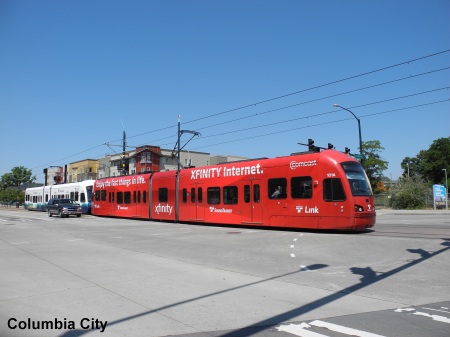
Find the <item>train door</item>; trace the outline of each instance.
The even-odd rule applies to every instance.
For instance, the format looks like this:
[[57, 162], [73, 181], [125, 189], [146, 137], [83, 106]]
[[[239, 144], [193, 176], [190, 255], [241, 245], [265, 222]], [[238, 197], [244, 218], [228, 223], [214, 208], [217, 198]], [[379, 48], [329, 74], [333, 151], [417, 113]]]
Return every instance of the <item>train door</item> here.
[[318, 228], [331, 228], [344, 227], [352, 213], [352, 205], [346, 195], [342, 182], [340, 178], [335, 177], [333, 178], [327, 178], [323, 180], [323, 195], [325, 211], [326, 216], [320, 217]]
[[188, 198], [187, 202], [190, 204], [189, 207], [190, 212], [189, 214], [190, 220], [195, 221], [204, 221], [204, 217], [205, 207], [203, 197], [204, 199], [204, 192], [202, 184], [196, 182], [191, 184]]
[[250, 179], [252, 180], [243, 180], [243, 193], [244, 193], [241, 211], [241, 222], [244, 224], [263, 224], [263, 208], [261, 200], [261, 180]]

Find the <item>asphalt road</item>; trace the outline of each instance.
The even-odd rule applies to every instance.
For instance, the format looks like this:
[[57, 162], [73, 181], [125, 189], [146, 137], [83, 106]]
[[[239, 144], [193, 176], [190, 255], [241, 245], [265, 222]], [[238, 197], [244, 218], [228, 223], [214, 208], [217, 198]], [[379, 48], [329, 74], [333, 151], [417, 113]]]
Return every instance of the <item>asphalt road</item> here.
[[379, 211], [375, 230], [362, 233], [324, 232], [205, 226], [92, 217], [50, 218], [44, 213], [0, 208], [0, 337], [13, 336], [180, 336], [199, 337], [214, 336], [329, 337], [350, 335], [363, 337], [390, 336], [450, 336], [450, 213], [446, 211], [425, 211], [419, 212]]

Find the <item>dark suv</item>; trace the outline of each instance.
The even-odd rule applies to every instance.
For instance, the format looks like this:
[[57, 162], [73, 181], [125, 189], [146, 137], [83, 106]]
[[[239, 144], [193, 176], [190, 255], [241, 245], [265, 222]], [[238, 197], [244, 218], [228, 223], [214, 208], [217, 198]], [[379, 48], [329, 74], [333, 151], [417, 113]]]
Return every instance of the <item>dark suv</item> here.
[[82, 209], [80, 205], [73, 200], [69, 199], [61, 198], [55, 199], [50, 199], [46, 206], [47, 208], [48, 215], [50, 218], [54, 214], [60, 217], [69, 217], [69, 215], [76, 215], [77, 217], [81, 217]]

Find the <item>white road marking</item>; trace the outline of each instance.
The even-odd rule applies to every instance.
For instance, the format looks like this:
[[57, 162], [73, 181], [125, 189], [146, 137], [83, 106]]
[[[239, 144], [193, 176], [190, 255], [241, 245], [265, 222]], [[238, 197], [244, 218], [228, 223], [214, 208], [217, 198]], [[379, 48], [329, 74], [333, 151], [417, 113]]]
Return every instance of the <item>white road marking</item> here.
[[[446, 316], [432, 315], [427, 313], [416, 311], [416, 309], [412, 308], [407, 308], [403, 309], [397, 309], [393, 311], [398, 312], [404, 312], [402, 311], [410, 312], [414, 315], [428, 317], [428, 318], [432, 318], [433, 320], [441, 322], [450, 324], [450, 318], [444, 317]], [[447, 314], [447, 311], [443, 311], [435, 309], [428, 308], [424, 308], [424, 309], [437, 311], [446, 312]], [[411, 312], [414, 311], [416, 312]]]
[[74, 239], [66, 240], [70, 242], [76, 241], [85, 240], [83, 239], [79, 238], [78, 239]]
[[442, 310], [436, 309], [431, 308], [423, 307], [423, 309], [434, 311], [442, 312], [446, 313], [450, 313], [450, 311], [445, 311], [448, 310], [448, 308], [443, 307], [440, 309], [445, 309], [447, 310]]
[[26, 244], [30, 242], [28, 242], [15, 242], [10, 244], [15, 245]]
[[415, 309], [413, 308], [401, 308], [394, 310], [394, 312], [398, 312], [409, 311], [415, 311]]
[[316, 320], [308, 324], [319, 327], [325, 328], [332, 331], [353, 336], [366, 337], [386, 337], [384, 336], [372, 333], [343, 326], [331, 323], [328, 323], [320, 320]]
[[291, 253], [290, 256], [294, 258], [295, 258], [295, 254]]
[[368, 332], [347, 327], [331, 323], [328, 323], [320, 320], [316, 320], [309, 323], [282, 325], [276, 328], [277, 330], [289, 333], [297, 336], [304, 337], [326, 337], [328, 336], [312, 331], [306, 330], [312, 326], [314, 326], [326, 329], [343, 334], [351, 336], [366, 337], [386, 337], [384, 336]]
[[279, 332], [281, 331], [289, 333], [297, 336], [304, 337], [326, 337], [328, 336], [324, 335], [311, 331], [307, 330], [305, 330], [305, 328], [309, 328], [311, 326], [306, 323], [303, 323], [299, 324], [282, 325], [276, 328]]
[[415, 311], [417, 312], [413, 313], [414, 315], [423, 316], [430, 318], [434, 319], [433, 320], [445, 323], [450, 324], [450, 319], [446, 317], [437, 315], [431, 315], [427, 313], [419, 312]]
[[301, 269], [305, 271], [311, 271], [308, 267], [304, 265], [300, 265]]

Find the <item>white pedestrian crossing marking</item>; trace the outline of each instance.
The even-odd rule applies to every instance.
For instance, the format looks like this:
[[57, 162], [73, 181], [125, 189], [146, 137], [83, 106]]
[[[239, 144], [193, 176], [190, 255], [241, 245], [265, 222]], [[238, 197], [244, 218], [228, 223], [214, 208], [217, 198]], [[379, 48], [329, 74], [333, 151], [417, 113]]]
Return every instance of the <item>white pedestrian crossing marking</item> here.
[[324, 328], [332, 331], [351, 336], [366, 337], [386, 337], [381, 335], [372, 333], [343, 326], [318, 320], [314, 320], [313, 322], [307, 323], [284, 325], [275, 328], [279, 331], [283, 331], [297, 336], [304, 337], [327, 337], [329, 336], [312, 331], [306, 330], [312, 326]]
[[297, 336], [304, 337], [328, 337], [325, 335], [321, 334], [311, 331], [304, 329], [306, 328], [310, 328], [310, 325], [306, 323], [302, 323], [300, 324], [299, 324], [282, 325], [276, 328], [279, 332], [281, 331], [289, 333]]
[[[428, 314], [429, 313], [420, 312], [413, 308], [404, 308], [402, 309], [400, 308], [393, 311], [398, 312], [406, 312], [410, 314], [432, 318], [433, 320], [441, 322], [450, 324], [450, 319], [444, 316]], [[424, 309], [438, 311], [442, 311], [440, 310], [428, 308], [422, 308]], [[443, 311], [441, 312], [445, 312], [447, 311]]]

